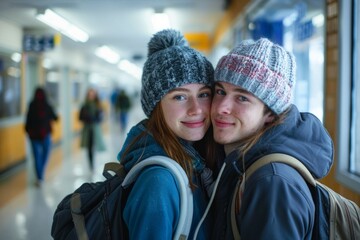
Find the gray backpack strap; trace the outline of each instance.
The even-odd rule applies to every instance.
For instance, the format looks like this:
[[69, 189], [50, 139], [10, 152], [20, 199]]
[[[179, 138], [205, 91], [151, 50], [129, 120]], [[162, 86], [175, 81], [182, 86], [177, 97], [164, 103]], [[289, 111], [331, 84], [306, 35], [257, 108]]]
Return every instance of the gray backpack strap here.
[[289, 155], [280, 153], [275, 153], [267, 155], [266, 155], [262, 157], [253, 163], [246, 171], [246, 176], [247, 178], [251, 176], [257, 169], [269, 163], [275, 162], [284, 163], [296, 169], [302, 176], [306, 181], [307, 182], [313, 186], [316, 186], [316, 181], [311, 174], [307, 168], [297, 159]]
[[[256, 170], [270, 163], [275, 162], [284, 163], [292, 167], [298, 171], [302, 176], [305, 180], [307, 182], [313, 186], [316, 186], [316, 181], [311, 174], [307, 168], [297, 159], [289, 155], [280, 153], [274, 153], [272, 154], [266, 155], [257, 160], [245, 171], [243, 181], [250, 177]], [[236, 190], [235, 190], [231, 205], [231, 223], [234, 239], [240, 239], [240, 233], [236, 221], [236, 214], [235, 210], [236, 200], [241, 202], [241, 198], [236, 197], [241, 195], [239, 194], [240, 188], [240, 179], [236, 186]], [[245, 187], [245, 182], [243, 183]]]
[[71, 206], [71, 213], [75, 227], [77, 236], [79, 240], [88, 240], [89, 238], [86, 231], [84, 215], [81, 212], [81, 201], [80, 194], [78, 193], [74, 193], [71, 198], [70, 202]]
[[137, 177], [140, 173], [143, 168], [150, 165], [159, 165], [168, 168], [171, 172], [175, 178], [179, 186], [180, 200], [180, 214], [178, 223], [177, 228], [174, 235], [174, 240], [184, 240], [188, 238], [192, 221], [193, 213], [193, 195], [192, 191], [189, 186], [188, 178], [185, 172], [181, 166], [176, 162], [172, 159], [164, 156], [152, 156], [140, 162], [133, 166], [126, 176], [122, 184], [123, 188], [128, 186], [135, 181]]
[[120, 177], [125, 177], [126, 173], [124, 169], [123, 165], [118, 162], [107, 162], [109, 163], [105, 163], [103, 171], [103, 175], [106, 179], [110, 179], [113, 175], [112, 176], [111, 172], [115, 174]]
[[[235, 240], [240, 240], [241, 238], [240, 236], [240, 232], [237, 226], [236, 217], [236, 206], [237, 198], [239, 195], [241, 180], [239, 180], [236, 185], [235, 192], [234, 192], [231, 204], [231, 224], [233, 236]], [[239, 199], [238, 201], [240, 201]]]

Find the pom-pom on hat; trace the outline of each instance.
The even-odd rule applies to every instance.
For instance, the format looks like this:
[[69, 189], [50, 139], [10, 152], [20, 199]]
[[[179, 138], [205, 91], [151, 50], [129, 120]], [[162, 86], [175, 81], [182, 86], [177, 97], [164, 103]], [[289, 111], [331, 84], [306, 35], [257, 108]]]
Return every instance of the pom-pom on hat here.
[[295, 60], [292, 54], [288, 52], [282, 47], [273, 43], [267, 39], [263, 38], [256, 41], [250, 40], [242, 41], [240, 44], [220, 59], [215, 70], [215, 82], [227, 82], [238, 86], [250, 92], [258, 98], [276, 114], [280, 114], [286, 110], [290, 105], [292, 100], [293, 89], [295, 85], [295, 71], [296, 65]]
[[144, 64], [142, 77], [141, 100], [142, 107], [148, 118], [158, 102], [170, 91], [183, 85], [195, 83], [209, 85], [210, 87], [213, 83], [213, 78], [214, 72], [212, 64], [199, 52], [189, 47], [187, 42], [180, 32], [172, 29], [167, 29], [156, 33], [150, 40], [148, 44], [148, 58]]

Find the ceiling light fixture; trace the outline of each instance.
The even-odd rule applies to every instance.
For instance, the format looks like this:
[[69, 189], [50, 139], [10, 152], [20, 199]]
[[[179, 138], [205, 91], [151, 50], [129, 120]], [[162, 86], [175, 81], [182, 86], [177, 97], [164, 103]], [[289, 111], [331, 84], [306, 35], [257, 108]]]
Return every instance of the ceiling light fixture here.
[[140, 79], [141, 78], [142, 70], [136, 65], [127, 60], [123, 60], [119, 62], [118, 67], [121, 70], [129, 74], [138, 79]]
[[110, 48], [108, 46], [104, 45], [100, 47], [98, 47], [95, 51], [95, 55], [99, 57], [112, 64], [116, 64], [119, 60], [120, 58], [119, 54], [118, 54]]
[[157, 32], [164, 29], [170, 28], [170, 23], [169, 16], [161, 10], [155, 10], [155, 12], [152, 16], [152, 20], [151, 18], [153, 29], [156, 33]]
[[72, 40], [81, 42], [85, 42], [89, 39], [89, 35], [84, 31], [80, 29], [63, 18], [51, 10], [49, 9], [44, 10], [46, 11], [38, 11], [36, 17], [37, 19], [46, 24], [65, 35], [72, 39]]
[[17, 63], [21, 61], [21, 57], [22, 57], [20, 53], [16, 52], [15, 52], [11, 55], [11, 59], [15, 62], [17, 62]]

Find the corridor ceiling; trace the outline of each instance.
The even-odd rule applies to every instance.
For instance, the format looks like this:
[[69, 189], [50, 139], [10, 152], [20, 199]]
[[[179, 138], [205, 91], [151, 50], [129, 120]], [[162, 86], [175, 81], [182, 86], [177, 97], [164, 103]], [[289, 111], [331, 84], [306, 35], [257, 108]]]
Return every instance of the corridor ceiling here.
[[[217, 24], [224, 13], [225, 6], [228, 1], [224, 0], [100, 0], [0, 0], [0, 20], [14, 24], [20, 27], [26, 31], [34, 31], [48, 33], [55, 33], [55, 31], [35, 18], [36, 13], [47, 8], [51, 9], [89, 34], [89, 38], [88, 42], [84, 43], [75, 42], [63, 35], [61, 41], [62, 46], [70, 50], [78, 51], [82, 51], [90, 57], [95, 59], [94, 52], [95, 48], [102, 45], [107, 45], [116, 51], [123, 58], [133, 60], [137, 59], [141, 61], [146, 59], [147, 51], [147, 44], [153, 33], [151, 25], [151, 16], [154, 12], [154, 8], [162, 10], [169, 15], [172, 27], [179, 30], [183, 33], [206, 33], [212, 36]], [[0, 34], [7, 34], [2, 31]]]

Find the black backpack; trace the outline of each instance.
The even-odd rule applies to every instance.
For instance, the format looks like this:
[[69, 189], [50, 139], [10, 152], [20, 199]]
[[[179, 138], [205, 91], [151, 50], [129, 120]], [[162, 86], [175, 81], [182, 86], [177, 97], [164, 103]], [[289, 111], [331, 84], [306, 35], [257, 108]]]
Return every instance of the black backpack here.
[[[125, 205], [128, 195], [135, 180], [143, 168], [150, 165], [159, 165], [168, 168], [172, 173], [178, 183], [181, 199], [181, 206], [179, 222], [173, 239], [187, 239], [190, 230], [193, 212], [193, 207], [192, 192], [189, 186], [188, 178], [180, 165], [170, 158], [162, 156], [153, 156], [142, 161], [137, 164], [126, 174], [121, 164], [116, 162], [110, 162], [105, 165], [103, 174], [106, 179], [105, 181], [93, 183], [84, 183], [72, 193], [66, 196], [59, 204], [54, 214], [51, 232], [51, 236], [56, 240], [65, 240], [109, 239], [114, 239], [118, 240], [123, 239], [128, 239], [128, 231], [122, 219], [122, 210]], [[111, 175], [112, 171], [116, 175]]]
[[[246, 178], [249, 178], [251, 174], [261, 167], [272, 162], [279, 162], [287, 164], [296, 169], [303, 177], [310, 186], [315, 205], [315, 220], [312, 239], [318, 240], [327, 239], [333, 240], [337, 239], [356, 240], [360, 239], [360, 208], [352, 201], [345, 198], [328, 187], [314, 179], [310, 172], [307, 169], [300, 161], [293, 157], [285, 154], [275, 153], [264, 156], [259, 159], [248, 168], [245, 173]], [[234, 239], [240, 239], [239, 231], [237, 227], [235, 213], [235, 208], [236, 200], [238, 201], [242, 199], [235, 196], [238, 194], [235, 194], [232, 201], [231, 222]], [[241, 186], [238, 184], [239, 187], [237, 191], [239, 195]]]

